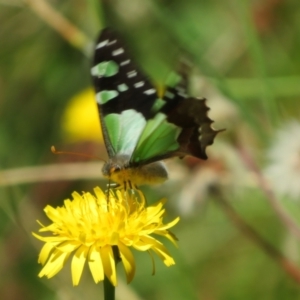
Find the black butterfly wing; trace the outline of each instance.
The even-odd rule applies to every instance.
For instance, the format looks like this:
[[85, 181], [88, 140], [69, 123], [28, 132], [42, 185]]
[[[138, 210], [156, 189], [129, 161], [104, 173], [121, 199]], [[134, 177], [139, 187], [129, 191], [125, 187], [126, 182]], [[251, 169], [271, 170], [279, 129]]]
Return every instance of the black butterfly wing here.
[[190, 66], [183, 61], [179, 64], [178, 72], [179, 76], [177, 82], [174, 86], [168, 86], [163, 99], [166, 103], [162, 106], [161, 111], [168, 116], [167, 120], [171, 123], [183, 129], [178, 137], [180, 148], [170, 155], [175, 156], [180, 156], [191, 155], [203, 159], [207, 159], [206, 151], [206, 147], [212, 144], [216, 135], [223, 130], [214, 130], [211, 126], [213, 122], [208, 116], [209, 107], [206, 104], [206, 99], [201, 99], [187, 96], [188, 80], [188, 75], [190, 72]]

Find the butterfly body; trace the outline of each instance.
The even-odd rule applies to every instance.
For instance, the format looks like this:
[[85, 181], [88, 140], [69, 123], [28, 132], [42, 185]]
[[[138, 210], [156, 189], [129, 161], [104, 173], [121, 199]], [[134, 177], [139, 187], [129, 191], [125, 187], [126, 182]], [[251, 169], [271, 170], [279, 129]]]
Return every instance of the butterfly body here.
[[186, 91], [186, 84], [185, 71], [181, 72], [181, 76], [175, 76], [175, 81], [167, 86], [164, 96], [160, 97], [148, 79], [135, 65], [127, 54], [122, 42], [112, 30], [107, 28], [102, 31], [96, 44], [94, 62], [91, 70], [96, 91], [96, 97], [104, 139], [109, 159], [104, 165], [102, 171], [104, 176], [122, 185], [132, 187], [144, 184], [156, 184], [165, 181], [168, 177], [166, 169], [161, 160], [173, 157], [182, 157], [190, 155], [203, 159], [207, 158], [205, 151], [207, 146], [212, 144], [217, 132], [211, 128], [212, 121], [207, 115], [208, 108], [205, 99], [200, 99], [187, 96]]
[[110, 159], [103, 165], [102, 172], [105, 177], [121, 185], [128, 185], [129, 187], [143, 185], [143, 184], [152, 185], [163, 183], [168, 178], [168, 174], [165, 166], [163, 162], [158, 161], [158, 162], [151, 163], [134, 167], [130, 165], [129, 160], [129, 156], [120, 154], [115, 156]]

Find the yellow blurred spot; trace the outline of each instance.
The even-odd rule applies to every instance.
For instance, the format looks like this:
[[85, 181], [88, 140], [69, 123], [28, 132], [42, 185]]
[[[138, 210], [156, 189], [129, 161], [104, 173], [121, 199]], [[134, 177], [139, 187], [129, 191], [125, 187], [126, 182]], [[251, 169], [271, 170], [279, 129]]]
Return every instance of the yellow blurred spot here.
[[70, 142], [85, 141], [103, 141], [103, 138], [100, 125], [100, 118], [97, 107], [94, 90], [91, 87], [77, 94], [71, 98], [62, 119], [62, 128], [63, 134], [66, 140]]

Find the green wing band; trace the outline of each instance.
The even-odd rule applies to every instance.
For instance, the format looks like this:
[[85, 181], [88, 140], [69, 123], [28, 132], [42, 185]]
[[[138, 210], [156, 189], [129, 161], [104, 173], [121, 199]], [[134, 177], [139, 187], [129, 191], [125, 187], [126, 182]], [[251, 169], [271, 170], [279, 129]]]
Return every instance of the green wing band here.
[[96, 95], [96, 99], [97, 103], [101, 105], [106, 103], [111, 100], [117, 97], [119, 93], [117, 91], [111, 90], [103, 90], [105, 91], [98, 92]]
[[102, 76], [109, 77], [114, 75], [118, 73], [119, 71], [119, 66], [113, 61], [105, 61], [100, 63], [99, 63], [91, 69], [91, 73], [93, 76], [102, 77]]
[[158, 98], [154, 103], [152, 108], [151, 109], [152, 112], [155, 113], [159, 111], [166, 103], [166, 101], [160, 98]]
[[173, 151], [178, 150], [179, 146], [177, 139], [182, 129], [173, 124], [166, 122], [166, 116], [162, 113], [157, 113], [154, 118], [148, 121], [138, 141], [137, 145], [131, 158], [131, 162], [137, 162], [147, 160], [154, 157]]
[[142, 114], [132, 109], [123, 111], [120, 115], [113, 113], [105, 116], [104, 120], [106, 125], [110, 140], [112, 146], [116, 153], [126, 154], [131, 155], [135, 148], [138, 142], [138, 140], [146, 124], [146, 121]]

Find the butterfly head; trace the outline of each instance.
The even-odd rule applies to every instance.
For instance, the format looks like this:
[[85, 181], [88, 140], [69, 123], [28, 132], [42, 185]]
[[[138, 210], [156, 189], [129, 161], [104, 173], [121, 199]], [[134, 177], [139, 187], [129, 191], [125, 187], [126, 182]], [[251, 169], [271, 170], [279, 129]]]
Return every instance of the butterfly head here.
[[126, 176], [126, 168], [128, 168], [129, 156], [124, 154], [120, 154], [110, 158], [107, 162], [105, 162], [103, 166], [102, 171], [103, 176], [112, 180], [120, 184], [122, 184], [123, 183]]
[[112, 157], [103, 165], [102, 172], [105, 177], [109, 177], [114, 173], [119, 172], [123, 169], [125, 169], [128, 164], [130, 156], [128, 155], [122, 154], [120, 154]]

